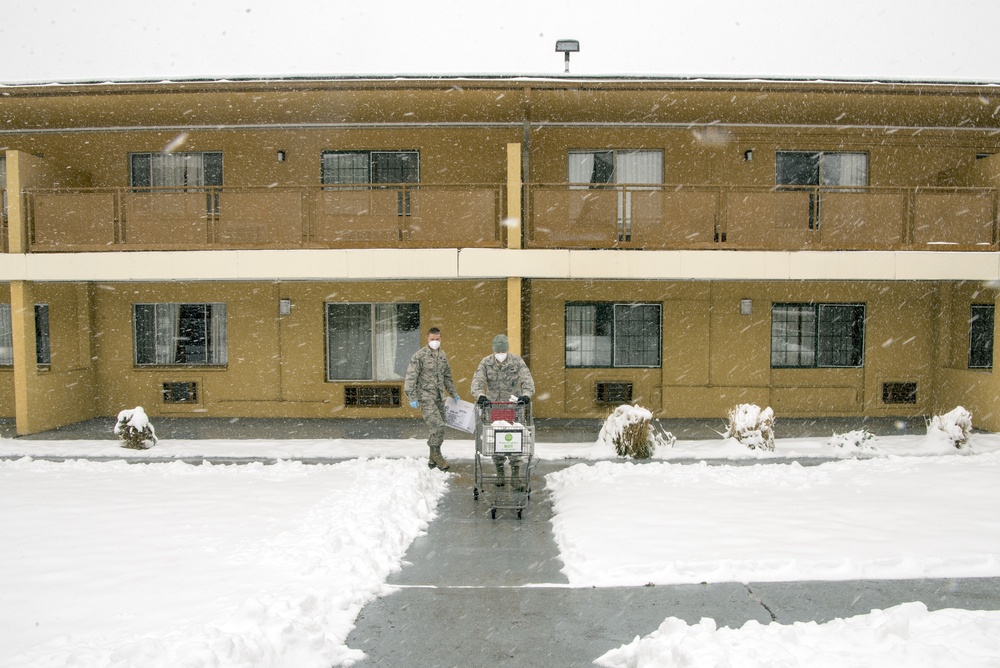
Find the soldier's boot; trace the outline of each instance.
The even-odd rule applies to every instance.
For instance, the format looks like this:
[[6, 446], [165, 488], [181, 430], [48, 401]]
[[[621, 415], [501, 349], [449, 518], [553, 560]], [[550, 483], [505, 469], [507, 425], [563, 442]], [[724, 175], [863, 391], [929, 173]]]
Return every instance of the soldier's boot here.
[[430, 452], [428, 463], [429, 468], [437, 468], [443, 471], [450, 469], [450, 464], [443, 456], [441, 450], [441, 446], [429, 446]]
[[519, 464], [515, 463], [511, 463], [511, 482], [516, 492], [525, 492], [525, 485], [524, 480], [519, 477]]
[[496, 486], [499, 487], [503, 487], [505, 484], [505, 471], [503, 462], [495, 462], [495, 466], [497, 475]]

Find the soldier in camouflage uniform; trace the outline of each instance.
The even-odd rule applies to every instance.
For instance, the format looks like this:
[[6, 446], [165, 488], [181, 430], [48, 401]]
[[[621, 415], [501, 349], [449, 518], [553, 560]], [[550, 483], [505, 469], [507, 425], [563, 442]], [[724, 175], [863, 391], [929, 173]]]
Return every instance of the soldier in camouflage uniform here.
[[[492, 347], [494, 353], [482, 359], [473, 377], [471, 389], [472, 395], [477, 398], [477, 404], [483, 409], [493, 402], [509, 402], [513, 396], [519, 404], [528, 405], [534, 392], [534, 382], [529, 369], [521, 357], [508, 353], [509, 345], [507, 337], [501, 334], [494, 337]], [[493, 458], [498, 477], [497, 486], [504, 486], [505, 469], [504, 462], [509, 459], [511, 467], [511, 482], [518, 491], [524, 491], [524, 483], [519, 479], [520, 457], [515, 456], [495, 455]]]
[[428, 463], [428, 467], [446, 470], [451, 466], [441, 453], [445, 430], [445, 409], [442, 390], [458, 401], [459, 397], [453, 381], [451, 369], [446, 354], [440, 349], [441, 335], [439, 328], [433, 327], [428, 332], [428, 345], [417, 351], [410, 360], [404, 382], [404, 392], [408, 399], [411, 407], [421, 409], [423, 418], [430, 431], [427, 443], [430, 451]]

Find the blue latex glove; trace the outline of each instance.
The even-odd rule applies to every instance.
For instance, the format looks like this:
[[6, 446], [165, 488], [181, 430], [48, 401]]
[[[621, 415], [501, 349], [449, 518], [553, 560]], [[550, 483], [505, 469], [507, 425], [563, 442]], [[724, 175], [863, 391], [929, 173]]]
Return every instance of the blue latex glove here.
[[419, 401], [413, 400], [409, 402], [410, 407], [415, 409], [418, 408], [418, 402]]

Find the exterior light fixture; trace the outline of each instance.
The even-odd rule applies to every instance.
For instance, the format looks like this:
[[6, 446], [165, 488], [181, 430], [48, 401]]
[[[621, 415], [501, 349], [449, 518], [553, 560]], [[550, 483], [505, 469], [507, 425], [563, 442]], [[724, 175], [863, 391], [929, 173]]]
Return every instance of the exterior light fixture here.
[[579, 41], [575, 40], [557, 40], [555, 50], [557, 52], [563, 52], [565, 55], [565, 73], [569, 73], [570, 52], [579, 52], [580, 48]]
[[740, 315], [752, 315], [752, 300], [747, 298], [745, 299], [741, 299], [740, 304]]
[[285, 150], [278, 150], [276, 155], [277, 157], [277, 161], [280, 162], [284, 162], [286, 159], [287, 155]]
[[284, 298], [279, 300], [279, 316], [285, 316], [290, 315], [292, 308], [292, 303], [291, 299]]

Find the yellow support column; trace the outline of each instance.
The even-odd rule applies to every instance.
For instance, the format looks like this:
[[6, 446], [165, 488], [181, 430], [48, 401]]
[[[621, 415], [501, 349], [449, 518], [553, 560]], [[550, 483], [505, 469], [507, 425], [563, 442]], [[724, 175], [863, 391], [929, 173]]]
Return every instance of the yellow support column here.
[[[522, 146], [517, 143], [508, 143], [507, 148], [507, 216], [506, 220], [508, 249], [519, 249], [523, 247], [522, 238], [524, 223], [522, 212]], [[522, 277], [507, 277], [507, 335], [511, 354], [521, 355], [522, 343], [522, 302], [521, 295]]]
[[[31, 425], [29, 409], [32, 405], [32, 388], [38, 372], [35, 355], [35, 337], [34, 304], [32, 293], [32, 283], [25, 281], [12, 281], [10, 285], [11, 299], [11, 307], [14, 387], [16, 431], [19, 436], [37, 432]], [[58, 407], [47, 407], [48, 410], [58, 410]], [[42, 406], [35, 409], [42, 410]]]
[[507, 215], [505, 223], [507, 230], [507, 248], [516, 249], [522, 248], [522, 231], [524, 227], [524, 222], [522, 216], [522, 180], [521, 145], [517, 143], [508, 143], [507, 148]]

